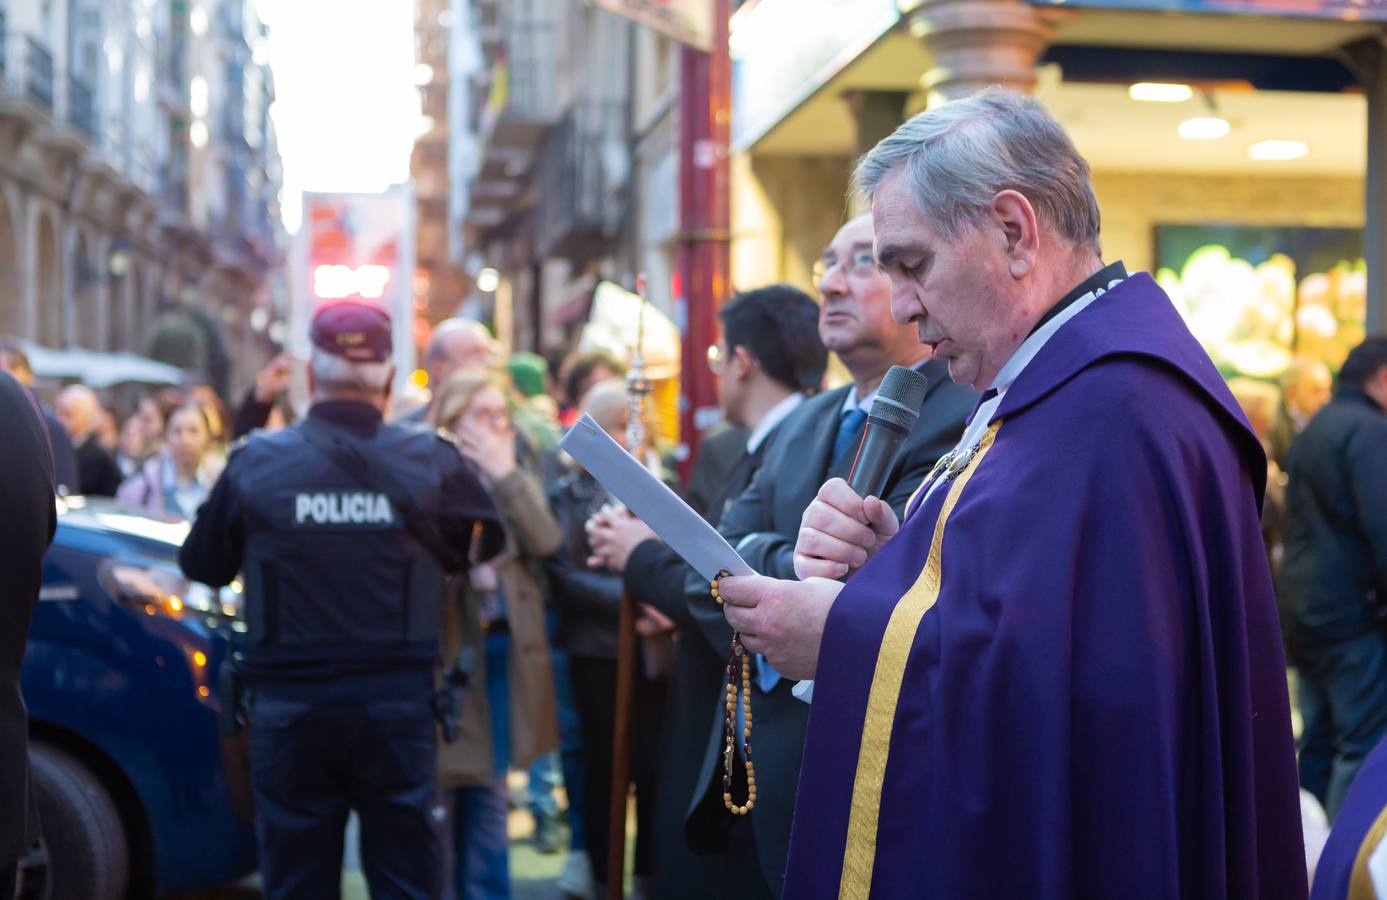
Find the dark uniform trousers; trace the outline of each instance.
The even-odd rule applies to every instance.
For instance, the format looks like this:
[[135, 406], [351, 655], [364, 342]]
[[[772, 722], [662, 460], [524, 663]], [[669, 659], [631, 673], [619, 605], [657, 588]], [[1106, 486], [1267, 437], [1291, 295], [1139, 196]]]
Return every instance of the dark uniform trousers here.
[[340, 892], [344, 831], [350, 808], [358, 810], [363, 867], [373, 898], [435, 898], [441, 891], [442, 860], [432, 835], [431, 802], [436, 766], [435, 721], [430, 698], [362, 701], [308, 702], [277, 695], [272, 688], [258, 688], [252, 701], [251, 758], [261, 872], [268, 900], [283, 898], [338, 898]]

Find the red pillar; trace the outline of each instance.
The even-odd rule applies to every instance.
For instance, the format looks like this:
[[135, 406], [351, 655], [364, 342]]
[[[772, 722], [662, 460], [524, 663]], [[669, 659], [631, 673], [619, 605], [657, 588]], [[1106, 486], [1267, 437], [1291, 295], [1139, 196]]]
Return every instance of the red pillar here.
[[728, 51], [728, 26], [731, 0], [714, 0], [714, 51], [706, 53], [686, 47], [682, 50], [679, 106], [680, 220], [676, 306], [682, 330], [680, 437], [684, 450], [680, 474], [687, 477], [702, 434], [719, 418], [714, 378], [706, 363], [706, 349], [717, 340], [717, 308], [730, 294], [730, 207], [729, 138], [731, 118], [731, 69]]

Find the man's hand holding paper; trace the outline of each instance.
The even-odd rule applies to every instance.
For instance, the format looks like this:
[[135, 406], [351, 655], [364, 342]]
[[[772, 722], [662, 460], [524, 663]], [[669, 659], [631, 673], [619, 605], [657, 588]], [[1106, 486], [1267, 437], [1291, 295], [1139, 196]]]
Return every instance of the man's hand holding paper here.
[[741, 577], [725, 577], [719, 580], [719, 592], [724, 601], [724, 612], [728, 621], [741, 635], [743, 644], [749, 652], [763, 654], [782, 676], [797, 680], [814, 679], [825, 622], [832, 604], [843, 587], [842, 583], [821, 578], [812, 578], [798, 582], [753, 575]]

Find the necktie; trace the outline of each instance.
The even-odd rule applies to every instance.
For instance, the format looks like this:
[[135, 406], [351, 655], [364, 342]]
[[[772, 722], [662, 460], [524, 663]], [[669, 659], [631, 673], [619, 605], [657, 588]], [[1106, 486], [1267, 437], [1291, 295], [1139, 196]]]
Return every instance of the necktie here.
[[[755, 664], [752, 679], [762, 693], [769, 694], [782, 678], [762, 654], [754, 654]], [[744, 733], [746, 718], [746, 710], [740, 691], [737, 696], [736, 707], [736, 726], [738, 735]], [[740, 758], [745, 759], [743, 745], [739, 742], [737, 746], [737, 751]]]
[[780, 675], [763, 655], [755, 654], [756, 669], [753, 674], [757, 685], [763, 693], [770, 693], [780, 679]]
[[857, 442], [861, 428], [867, 417], [867, 411], [859, 407], [847, 411], [842, 414], [836, 436], [833, 450], [832, 459], [836, 460], [840, 457]]

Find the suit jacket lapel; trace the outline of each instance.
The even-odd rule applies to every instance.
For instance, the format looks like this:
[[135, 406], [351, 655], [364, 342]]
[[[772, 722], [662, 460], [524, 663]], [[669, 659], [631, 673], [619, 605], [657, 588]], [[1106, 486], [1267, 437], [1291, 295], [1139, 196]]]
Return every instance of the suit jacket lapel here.
[[710, 510], [715, 525], [733, 502], [747, 489], [759, 469], [764, 458], [767, 440], [763, 440], [756, 450], [749, 453], [745, 452], [729, 473], [723, 489], [715, 500]]
[[841, 414], [842, 403], [848, 392], [855, 389], [851, 383], [831, 392], [836, 401], [825, 408], [823, 415], [814, 432], [813, 458], [816, 467], [813, 471], [824, 473], [820, 483], [834, 476], [840, 465], [850, 466], [855, 448], [845, 455], [849, 457], [845, 462], [831, 458]]

